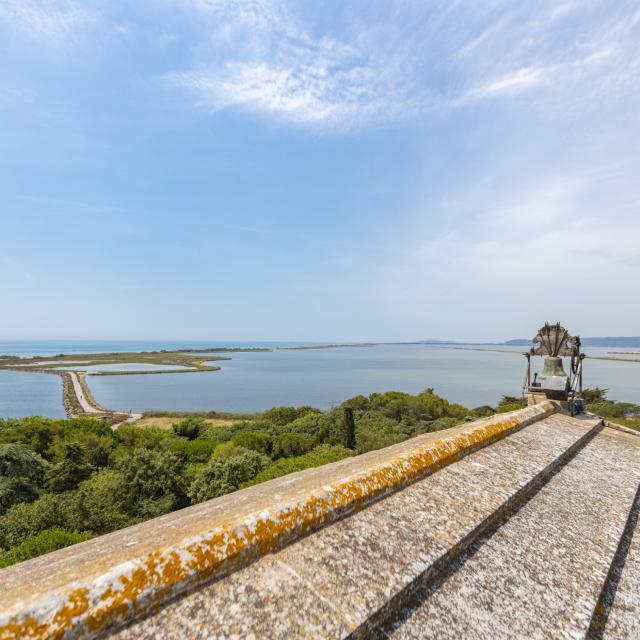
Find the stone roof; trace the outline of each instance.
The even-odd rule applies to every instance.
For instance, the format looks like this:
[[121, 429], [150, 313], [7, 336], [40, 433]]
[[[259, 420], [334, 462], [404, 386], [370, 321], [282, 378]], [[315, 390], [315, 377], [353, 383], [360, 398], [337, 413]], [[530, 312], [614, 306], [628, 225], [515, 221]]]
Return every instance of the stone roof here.
[[640, 437], [590, 416], [570, 417], [549, 402], [414, 439], [388, 448], [331, 465], [294, 474], [62, 550], [0, 571], [0, 638], [108, 636], [118, 640], [138, 638], [439, 638], [634, 637], [640, 614], [640, 533], [634, 536], [640, 504]]

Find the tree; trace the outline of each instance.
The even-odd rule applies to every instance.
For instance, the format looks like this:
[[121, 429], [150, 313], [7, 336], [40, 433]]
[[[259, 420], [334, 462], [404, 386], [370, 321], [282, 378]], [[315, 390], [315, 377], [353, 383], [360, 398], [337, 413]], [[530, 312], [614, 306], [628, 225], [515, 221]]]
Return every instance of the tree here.
[[582, 395], [586, 403], [589, 404], [603, 402], [607, 401], [606, 395], [609, 389], [601, 389], [597, 387], [592, 389], [587, 388], [582, 390]]
[[30, 537], [45, 529], [57, 526], [66, 527], [68, 519], [68, 494], [49, 494], [43, 495], [33, 502], [14, 504], [0, 519], [0, 547], [8, 549], [18, 545]]
[[47, 464], [39, 455], [19, 444], [0, 444], [0, 514], [4, 513], [11, 506], [20, 502], [29, 502], [35, 500], [38, 496], [38, 488], [44, 480]]
[[66, 528], [78, 531], [87, 530], [99, 535], [118, 529], [133, 523], [133, 519], [126, 511], [128, 500], [128, 490], [126, 477], [121, 472], [111, 469], [104, 469], [95, 473], [87, 480], [81, 483], [77, 491], [73, 493], [67, 509], [68, 514], [65, 523]]
[[250, 480], [266, 467], [270, 461], [268, 457], [255, 451], [248, 450], [224, 460], [214, 458], [196, 477], [189, 489], [189, 498], [195, 503], [221, 496], [236, 490], [244, 483]]
[[76, 488], [80, 482], [88, 478], [93, 470], [86, 458], [84, 448], [79, 443], [73, 442], [67, 442], [62, 444], [62, 453], [60, 461], [51, 466], [48, 473], [48, 486], [51, 491], [56, 492], [61, 492], [71, 490]]
[[184, 506], [188, 504], [183, 473], [184, 469], [184, 463], [181, 457], [171, 452], [161, 452], [145, 449], [134, 449], [132, 454], [120, 460], [115, 468], [124, 475], [127, 493], [127, 510], [131, 515], [139, 517], [153, 517]]
[[525, 406], [525, 401], [522, 397], [518, 397], [509, 395], [503, 395], [499, 401], [499, 405], [511, 405], [516, 404], [521, 407]]
[[47, 451], [47, 455], [54, 463], [63, 460], [65, 456], [65, 445], [72, 442], [81, 446], [86, 462], [95, 468], [100, 468], [109, 466], [116, 441], [113, 435], [102, 435], [90, 432], [77, 431], [79, 432], [68, 435], [63, 439], [58, 439], [51, 445]]

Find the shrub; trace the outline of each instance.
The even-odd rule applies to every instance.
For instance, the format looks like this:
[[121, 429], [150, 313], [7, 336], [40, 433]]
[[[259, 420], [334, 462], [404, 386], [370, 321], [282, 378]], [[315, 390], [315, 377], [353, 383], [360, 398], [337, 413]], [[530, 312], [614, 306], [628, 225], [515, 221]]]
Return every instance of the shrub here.
[[446, 416], [436, 420], [424, 423], [421, 424], [417, 433], [422, 434], [435, 432], [447, 429], [457, 425], [464, 421], [458, 418]]
[[123, 424], [116, 430], [117, 439], [127, 447], [132, 448], [156, 449], [160, 448], [164, 440], [173, 436], [173, 433], [169, 430], [165, 430], [155, 427], [142, 428], [132, 424]]
[[216, 441], [204, 439], [186, 440], [181, 439], [170, 443], [168, 450], [179, 455], [184, 457], [187, 462], [192, 463], [206, 463], [209, 459], [220, 443]]
[[389, 446], [405, 439], [406, 437], [402, 432], [400, 425], [394, 420], [377, 411], [373, 411], [366, 413], [358, 412], [355, 417], [356, 429], [356, 450], [359, 454]]
[[308, 406], [299, 407], [285, 406], [272, 408], [260, 414], [260, 418], [279, 426], [282, 426], [290, 423], [305, 415], [312, 413], [321, 413], [319, 410]]
[[339, 410], [326, 413], [316, 413], [310, 412], [300, 417], [288, 424], [277, 428], [277, 434], [281, 435], [285, 433], [294, 433], [306, 436], [312, 440], [315, 445], [322, 444], [341, 444], [344, 440], [344, 419], [342, 410]]
[[201, 417], [188, 417], [172, 425], [173, 432], [180, 437], [185, 438], [189, 440], [193, 440], [199, 436], [204, 426], [204, 421]]
[[248, 450], [224, 460], [214, 459], [199, 473], [189, 488], [189, 496], [194, 503], [210, 499], [235, 491], [242, 484], [253, 478], [269, 464], [269, 458], [255, 451]]
[[232, 441], [233, 445], [262, 453], [267, 455], [270, 454], [273, 446], [273, 442], [271, 437], [269, 434], [262, 431], [246, 431], [234, 437]]
[[472, 413], [479, 417], [489, 417], [495, 413], [495, 409], [488, 405], [483, 405], [472, 409]]
[[347, 449], [341, 445], [328, 446], [322, 445], [301, 456], [286, 458], [282, 458], [272, 463], [265, 469], [259, 473], [251, 480], [245, 483], [245, 486], [253, 485], [282, 476], [309, 468], [315, 467], [334, 462], [344, 459], [353, 455], [353, 451]]
[[0, 568], [8, 566], [15, 563], [20, 562], [69, 546], [89, 539], [92, 535], [88, 532], [75, 533], [59, 527], [54, 527], [40, 532], [9, 551], [4, 553], [0, 553]]
[[628, 403], [609, 401], [603, 401], [594, 403], [588, 405], [588, 410], [602, 417], [623, 419], [628, 415], [633, 413], [638, 410], [635, 405]]
[[498, 413], [504, 413], [519, 410], [523, 408], [523, 405], [520, 403], [501, 403], [498, 407], [496, 411]]
[[314, 448], [314, 443], [312, 439], [304, 434], [296, 433], [283, 433], [275, 442], [273, 448], [273, 454], [274, 458], [298, 456], [303, 454]]

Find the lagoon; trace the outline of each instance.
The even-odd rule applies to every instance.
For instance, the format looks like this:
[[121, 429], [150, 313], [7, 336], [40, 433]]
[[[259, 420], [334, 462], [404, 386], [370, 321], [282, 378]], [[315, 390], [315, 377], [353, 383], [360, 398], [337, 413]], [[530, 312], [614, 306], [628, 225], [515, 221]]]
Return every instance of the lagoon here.
[[[444, 347], [393, 344], [318, 350], [279, 350], [271, 352], [231, 354], [231, 360], [214, 362], [223, 368], [217, 372], [185, 373], [178, 375], [107, 377], [90, 377], [88, 382], [98, 402], [107, 407], [135, 411], [149, 410], [254, 412], [278, 405], [308, 405], [327, 409], [355, 395], [394, 390], [416, 393], [430, 387], [449, 400], [471, 407], [487, 404], [495, 405], [503, 394], [520, 395], [525, 363], [518, 347], [503, 352], [475, 351]], [[585, 364], [585, 381], [587, 386], [608, 387], [612, 399], [640, 402], [640, 364], [587, 360]]]
[[[484, 404], [495, 405], [502, 394], [519, 395], [524, 373], [525, 361], [521, 354], [523, 347], [485, 347], [502, 351], [470, 350], [448, 346], [413, 344], [383, 344], [372, 346], [298, 350], [276, 350], [268, 352], [238, 352], [223, 355], [232, 359], [213, 362], [221, 371], [156, 375], [88, 376], [88, 383], [97, 401], [110, 409], [139, 412], [148, 410], [254, 412], [278, 405], [310, 405], [325, 410], [355, 395], [394, 390], [416, 393], [430, 386], [447, 399], [472, 407]], [[35, 414], [62, 418], [60, 378], [53, 375], [20, 372], [0, 371], [0, 417], [14, 417]], [[585, 364], [585, 387], [608, 387], [610, 398], [640, 403], [640, 364], [586, 359]], [[196, 346], [192, 343], [153, 343], [153, 348], [203, 348], [212, 342]], [[93, 344], [94, 349], [85, 350], [117, 351], [123, 343]], [[588, 348], [587, 354], [605, 356], [608, 350], [603, 348]], [[150, 347], [150, 343], [129, 343], [131, 352]], [[60, 344], [47, 345], [55, 354], [64, 351]], [[267, 343], [243, 343], [242, 346], [274, 346]], [[83, 353], [82, 348], [74, 343], [72, 352]], [[30, 352], [47, 355], [32, 346]], [[535, 358], [539, 369], [542, 361]]]
[[62, 394], [61, 379], [56, 375], [33, 373], [28, 372], [0, 370], [0, 418], [19, 417], [38, 415], [55, 418], [65, 418], [65, 413], [62, 404]]

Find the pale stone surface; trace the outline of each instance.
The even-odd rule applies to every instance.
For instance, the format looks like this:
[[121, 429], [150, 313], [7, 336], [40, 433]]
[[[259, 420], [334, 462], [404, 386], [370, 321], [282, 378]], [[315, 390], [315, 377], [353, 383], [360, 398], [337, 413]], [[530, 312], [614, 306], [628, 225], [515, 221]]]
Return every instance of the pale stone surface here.
[[[442, 584], [437, 584], [413, 600], [411, 607], [399, 612], [395, 629], [387, 636], [396, 639], [458, 637], [484, 639], [490, 638], [583, 638], [589, 628], [594, 609], [626, 522], [640, 478], [640, 442], [628, 442], [628, 436], [607, 429], [598, 435], [521, 509], [510, 518], [489, 537], [482, 538], [464, 555]], [[610, 637], [634, 637], [614, 634]]]
[[[614, 599], [606, 624], [603, 637], [607, 640], [615, 640], [625, 638], [632, 638], [640, 636], [640, 526], [638, 517], [640, 486], [640, 479], [638, 479], [639, 488], [636, 497], [635, 511], [631, 516], [631, 525], [635, 520], [635, 525], [630, 528], [630, 540], [625, 540], [624, 550], [625, 554], [622, 572], [616, 576], [618, 581], [616, 586]], [[634, 436], [640, 441], [640, 436]]]
[[[557, 462], [559, 457], [582, 440], [599, 422], [592, 419], [574, 419], [555, 414], [466, 457], [417, 483], [301, 540], [245, 569], [170, 604], [156, 615], [114, 635], [116, 639], [153, 638], [248, 637], [244, 632], [254, 634], [256, 638], [339, 638], [356, 629], [417, 578], [447, 561], [447, 554], [542, 471]], [[240, 588], [268, 592], [284, 567], [298, 580], [279, 580], [277, 606], [262, 598], [238, 601], [236, 594]], [[282, 603], [300, 603], [300, 592], [315, 594], [316, 598], [306, 599], [304, 607], [292, 606], [300, 634], [293, 631], [282, 619]], [[314, 632], [303, 633], [308, 621]], [[322, 627], [313, 626], [322, 619]]]
[[[180, 640], [187, 638], [202, 640], [229, 638], [234, 639], [263, 638], [296, 638], [345, 637], [349, 630], [346, 623], [329, 602], [311, 589], [302, 579], [272, 556], [267, 556], [247, 568], [194, 593], [180, 601], [180, 607], [170, 606], [158, 616], [132, 626], [118, 634], [120, 638]], [[259, 612], [269, 611], [272, 625], [267, 637], [264, 632], [263, 619]]]

